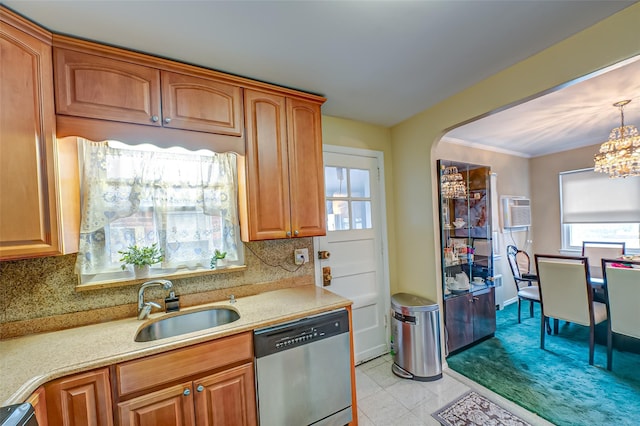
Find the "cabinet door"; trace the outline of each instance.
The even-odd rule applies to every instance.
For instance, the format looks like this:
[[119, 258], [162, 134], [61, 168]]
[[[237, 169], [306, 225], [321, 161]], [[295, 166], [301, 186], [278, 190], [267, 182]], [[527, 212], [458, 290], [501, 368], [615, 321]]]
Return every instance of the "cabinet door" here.
[[97, 370], [56, 380], [46, 385], [46, 393], [48, 420], [49, 424], [55, 425], [74, 426], [88, 425], [95, 426], [113, 426], [112, 404], [108, 368]]
[[475, 293], [473, 296], [474, 301], [473, 305], [474, 309], [474, 340], [476, 340], [489, 336], [495, 332], [496, 328], [495, 292], [495, 288], [489, 288], [488, 290], [481, 293]]
[[456, 297], [452, 297], [445, 300], [445, 320], [447, 335], [447, 342], [449, 351], [452, 352], [473, 342], [474, 338], [473, 309], [473, 298], [468, 294]]
[[290, 236], [289, 172], [288, 167], [285, 97], [253, 90], [245, 90], [246, 150], [246, 207], [247, 213], [246, 223], [242, 224], [242, 240], [249, 241], [285, 238]]
[[198, 426], [246, 426], [255, 425], [257, 416], [256, 410], [253, 363], [249, 363], [194, 381], [195, 395], [195, 403], [196, 417]]
[[28, 398], [26, 402], [28, 402], [33, 406], [38, 426], [48, 426], [47, 410], [46, 403], [45, 391], [43, 387], [40, 387]]
[[54, 48], [55, 64], [56, 113], [60, 114], [156, 126], [161, 126], [160, 117], [160, 71], [149, 67], [89, 54], [64, 49]]
[[241, 87], [217, 81], [181, 74], [162, 71], [162, 94], [163, 126], [173, 128], [223, 134], [234, 136], [242, 136], [243, 122]]
[[195, 425], [195, 419], [193, 407], [192, 382], [187, 382], [182, 384], [169, 387], [156, 392], [150, 393], [118, 404], [120, 426], [191, 426]]
[[323, 166], [321, 116], [319, 104], [297, 99], [287, 98], [287, 109], [288, 147], [290, 181], [291, 225], [294, 237], [326, 236], [326, 228]]
[[0, 96], [3, 106], [0, 110], [0, 260], [60, 254], [58, 219], [59, 213], [56, 195], [54, 147], [55, 141], [55, 117], [53, 105], [53, 72], [51, 66], [51, 46], [42, 33], [29, 34], [16, 28], [12, 23], [20, 21], [5, 9], [0, 9], [0, 50], [2, 57], [0, 61]]

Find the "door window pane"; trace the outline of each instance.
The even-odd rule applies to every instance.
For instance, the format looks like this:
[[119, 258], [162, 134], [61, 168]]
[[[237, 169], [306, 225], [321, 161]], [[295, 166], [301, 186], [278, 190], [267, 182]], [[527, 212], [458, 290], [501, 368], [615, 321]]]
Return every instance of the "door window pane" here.
[[325, 166], [325, 197], [348, 197], [347, 171], [346, 168], [341, 167]]
[[368, 170], [360, 169], [350, 169], [350, 190], [351, 197], [368, 198], [370, 197], [370, 183], [369, 176], [370, 174]]
[[371, 210], [371, 201], [352, 201], [353, 219], [353, 229], [372, 229]]
[[327, 200], [327, 228], [329, 231], [346, 230], [350, 230], [349, 201], [344, 201], [332, 200], [334, 201]]

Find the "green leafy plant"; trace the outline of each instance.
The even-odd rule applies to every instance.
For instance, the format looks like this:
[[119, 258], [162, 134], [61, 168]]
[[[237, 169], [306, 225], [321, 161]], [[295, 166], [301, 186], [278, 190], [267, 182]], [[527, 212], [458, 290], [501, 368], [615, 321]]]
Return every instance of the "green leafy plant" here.
[[215, 248], [214, 254], [211, 259], [211, 261], [210, 265], [211, 269], [215, 269], [217, 265], [217, 261], [225, 258], [227, 253], [225, 252], [221, 252], [220, 250], [216, 249]]
[[125, 270], [127, 265], [142, 266], [155, 264], [163, 260], [164, 256], [162, 251], [155, 243], [147, 247], [139, 247], [136, 245], [129, 246], [126, 250], [118, 251], [118, 253], [122, 255], [120, 262], [122, 262], [121, 268]]

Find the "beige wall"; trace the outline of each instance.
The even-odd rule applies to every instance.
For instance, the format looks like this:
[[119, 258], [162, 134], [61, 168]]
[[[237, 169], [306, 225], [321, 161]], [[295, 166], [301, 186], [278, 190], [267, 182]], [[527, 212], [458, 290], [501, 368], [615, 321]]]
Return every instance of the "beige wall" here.
[[396, 245], [399, 249], [396, 259], [397, 280], [402, 290], [437, 300], [442, 299], [439, 272], [437, 267], [435, 230], [438, 218], [434, 217], [435, 193], [435, 157], [432, 153], [432, 148], [446, 131], [460, 124], [502, 107], [511, 105], [610, 65], [639, 54], [638, 27], [640, 20], [640, 2], [607, 19], [519, 63], [500, 72], [424, 111], [392, 128], [395, 210]]
[[323, 144], [377, 151], [381, 151], [384, 156], [384, 168], [388, 243], [390, 284], [391, 295], [398, 291], [396, 276], [395, 257], [396, 250], [394, 225], [395, 221], [395, 200], [393, 190], [393, 168], [391, 138], [391, 133], [389, 128], [346, 119], [327, 116], [323, 116]]
[[599, 144], [587, 147], [534, 158], [531, 162], [531, 183], [534, 202], [532, 202], [533, 246], [533, 253], [558, 254], [561, 246], [560, 201], [558, 176], [560, 172], [590, 168], [594, 166], [594, 154], [598, 152]]

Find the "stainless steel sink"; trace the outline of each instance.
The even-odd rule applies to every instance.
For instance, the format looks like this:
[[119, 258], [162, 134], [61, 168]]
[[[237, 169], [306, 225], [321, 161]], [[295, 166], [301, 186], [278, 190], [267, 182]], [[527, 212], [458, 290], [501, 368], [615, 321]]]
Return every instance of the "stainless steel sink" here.
[[239, 319], [240, 315], [236, 311], [231, 308], [225, 307], [213, 307], [211, 308], [187, 312], [154, 321], [144, 326], [138, 330], [134, 340], [137, 342], [146, 342], [171, 337], [215, 327], [233, 322]]

